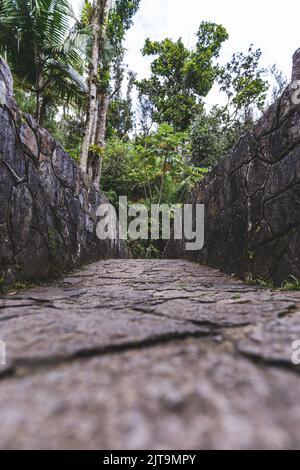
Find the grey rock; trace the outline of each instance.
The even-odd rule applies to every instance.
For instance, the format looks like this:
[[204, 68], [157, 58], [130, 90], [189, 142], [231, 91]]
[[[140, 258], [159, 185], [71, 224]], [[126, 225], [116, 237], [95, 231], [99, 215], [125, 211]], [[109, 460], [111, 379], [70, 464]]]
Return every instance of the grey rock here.
[[50, 161], [42, 161], [39, 165], [39, 171], [38, 178], [39, 186], [45, 198], [48, 205], [53, 209], [58, 210], [62, 207], [63, 203], [63, 188], [53, 172], [52, 166]]
[[37, 137], [39, 145], [40, 152], [44, 155], [47, 156], [51, 156], [55, 148], [55, 141], [54, 139], [48, 131], [40, 127], [38, 127], [37, 132]]
[[13, 188], [11, 199], [10, 208], [10, 222], [12, 237], [12, 241], [16, 252], [18, 252], [27, 245], [31, 229], [33, 217], [33, 203], [31, 195], [28, 189], [25, 185], [21, 185]]
[[52, 157], [52, 162], [55, 173], [61, 184], [65, 186], [74, 189], [74, 164], [65, 152], [58, 146], [55, 150]]
[[148, 449], [298, 449], [300, 436], [299, 387], [300, 383], [299, 367], [292, 362], [292, 342], [300, 336], [299, 292], [281, 292], [251, 287], [207, 267], [181, 260], [102, 260], [74, 273], [52, 285], [25, 290], [5, 297], [0, 313], [1, 334], [6, 340], [9, 364], [0, 370], [0, 401], [6, 404], [0, 410], [0, 449], [121, 449], [125, 450]]
[[300, 80], [300, 48], [294, 53], [293, 58], [293, 63], [292, 78], [292, 82], [298, 80]]
[[13, 97], [13, 78], [10, 70], [7, 64], [1, 56], [0, 57], [0, 82], [2, 97], [0, 103], [0, 105], [7, 104], [8, 100], [8, 99]]
[[300, 224], [300, 185], [298, 184], [273, 198], [265, 203], [264, 213], [265, 219], [272, 231], [276, 235], [282, 235], [287, 233], [293, 227]]
[[2, 266], [9, 265], [13, 256], [13, 247], [11, 242], [9, 233], [6, 224], [0, 224], [0, 266]]
[[9, 203], [13, 186], [13, 180], [9, 171], [4, 165], [0, 163], [0, 223], [2, 224], [8, 222], [8, 211]]
[[245, 354], [263, 362], [277, 364], [285, 365], [292, 370], [299, 371], [293, 362], [293, 355], [296, 350], [292, 348], [295, 341], [299, 341], [300, 335], [300, 312], [295, 313], [291, 313], [289, 317], [283, 318], [279, 318], [268, 323], [255, 326], [250, 330], [245, 339], [238, 344], [238, 350]]
[[20, 127], [19, 133], [20, 139], [23, 145], [25, 152], [32, 156], [33, 157], [37, 160], [38, 160], [39, 152], [38, 144], [36, 136], [32, 129], [28, 125], [23, 123]]
[[300, 182], [300, 146], [298, 146], [288, 157], [275, 164], [270, 167], [270, 172], [266, 186], [265, 190], [266, 192], [266, 197], [268, 198], [282, 192], [282, 189], [286, 188], [287, 189], [296, 184]]
[[38, 123], [35, 118], [31, 116], [31, 115], [27, 113], [23, 113], [23, 117], [26, 119], [28, 124], [34, 132], [36, 132], [38, 128]]
[[15, 258], [17, 264], [21, 266], [22, 271], [22, 279], [29, 281], [36, 279], [41, 281], [46, 280], [50, 273], [49, 262], [49, 258], [48, 249], [42, 237], [38, 231], [33, 228], [30, 233], [30, 242]]
[[26, 160], [21, 148], [19, 142], [16, 137], [16, 130], [14, 121], [10, 113], [5, 109], [0, 106], [0, 123], [1, 121], [0, 130], [0, 160], [4, 162], [15, 182], [19, 182], [21, 180], [25, 177], [26, 170], [25, 165]]

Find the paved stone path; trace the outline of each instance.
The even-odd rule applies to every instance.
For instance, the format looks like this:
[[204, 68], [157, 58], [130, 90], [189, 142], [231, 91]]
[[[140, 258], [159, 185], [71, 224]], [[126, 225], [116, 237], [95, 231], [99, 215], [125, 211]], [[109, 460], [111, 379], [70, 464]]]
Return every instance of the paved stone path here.
[[129, 449], [300, 448], [300, 380], [299, 367], [291, 364], [292, 342], [300, 338], [300, 293], [265, 290], [251, 287], [209, 268], [183, 261], [114, 260], [95, 263], [48, 287], [41, 287], [9, 295], [2, 301], [0, 312], [0, 338], [7, 344], [8, 364], [0, 367], [0, 448], [5, 449], [59, 449]]

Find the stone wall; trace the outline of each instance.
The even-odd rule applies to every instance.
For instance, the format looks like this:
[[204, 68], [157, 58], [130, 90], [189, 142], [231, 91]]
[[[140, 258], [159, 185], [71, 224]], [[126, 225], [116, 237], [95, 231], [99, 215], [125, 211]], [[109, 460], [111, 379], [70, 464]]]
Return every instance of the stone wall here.
[[9, 68], [0, 56], [0, 277], [1, 283], [10, 283], [17, 280], [40, 280], [75, 267], [82, 263], [110, 257], [123, 258], [128, 254], [126, 246], [121, 240], [111, 241], [100, 241], [95, 234], [97, 221], [96, 210], [101, 203], [107, 202], [105, 196], [98, 191], [89, 179], [46, 130], [38, 126], [36, 122], [31, 116], [21, 113], [17, 107], [13, 97], [13, 82]]
[[[300, 99], [298, 105], [294, 82], [287, 87], [280, 99], [266, 111], [264, 115], [250, 131], [241, 137], [235, 148], [221, 159], [211, 172], [194, 190], [187, 201], [193, 203], [205, 204], [205, 244], [203, 250], [196, 252], [185, 252], [185, 242], [171, 240], [166, 249], [165, 256], [171, 258], [185, 257], [220, 269], [225, 272], [251, 278], [269, 280], [279, 285], [292, 275], [300, 279]], [[300, 80], [300, 49], [294, 54], [292, 80]]]

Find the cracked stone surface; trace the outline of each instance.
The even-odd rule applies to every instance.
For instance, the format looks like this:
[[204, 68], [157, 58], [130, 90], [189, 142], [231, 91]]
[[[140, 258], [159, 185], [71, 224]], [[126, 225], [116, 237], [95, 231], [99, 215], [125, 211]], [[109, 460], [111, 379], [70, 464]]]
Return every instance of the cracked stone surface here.
[[88, 266], [51, 285], [11, 293], [0, 301], [0, 337], [7, 346], [7, 366], [0, 366], [0, 449], [254, 449], [300, 449], [300, 368], [292, 362], [292, 343], [300, 339], [300, 292], [286, 292], [252, 287], [210, 268], [186, 261], [170, 260], [104, 260]]

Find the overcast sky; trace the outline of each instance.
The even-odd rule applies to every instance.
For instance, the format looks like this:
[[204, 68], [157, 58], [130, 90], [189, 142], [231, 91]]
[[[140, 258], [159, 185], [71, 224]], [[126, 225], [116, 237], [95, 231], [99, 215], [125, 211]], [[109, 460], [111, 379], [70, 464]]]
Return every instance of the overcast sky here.
[[[195, 42], [195, 34], [201, 21], [209, 21], [220, 23], [225, 26], [231, 38], [222, 46], [221, 61], [226, 62], [235, 51], [245, 51], [252, 42], [256, 48], [261, 48], [263, 53], [261, 65], [266, 67], [275, 63], [285, 74], [289, 79], [291, 74], [291, 62], [294, 51], [300, 47], [300, 0], [294, 0], [279, 1], [273, 0], [253, 0], [246, 2], [235, 0], [141, 0], [139, 12], [135, 16], [133, 26], [127, 35], [125, 46], [127, 50], [126, 59], [130, 69], [137, 73], [139, 78], [147, 77], [149, 73], [149, 58], [143, 58], [140, 52], [147, 37], [154, 40], [160, 40], [169, 37], [175, 40], [181, 37], [187, 46], [192, 46]], [[209, 101], [215, 101], [219, 98], [215, 92], [210, 95]], [[72, 0], [73, 5], [77, 5], [81, 0]]]

